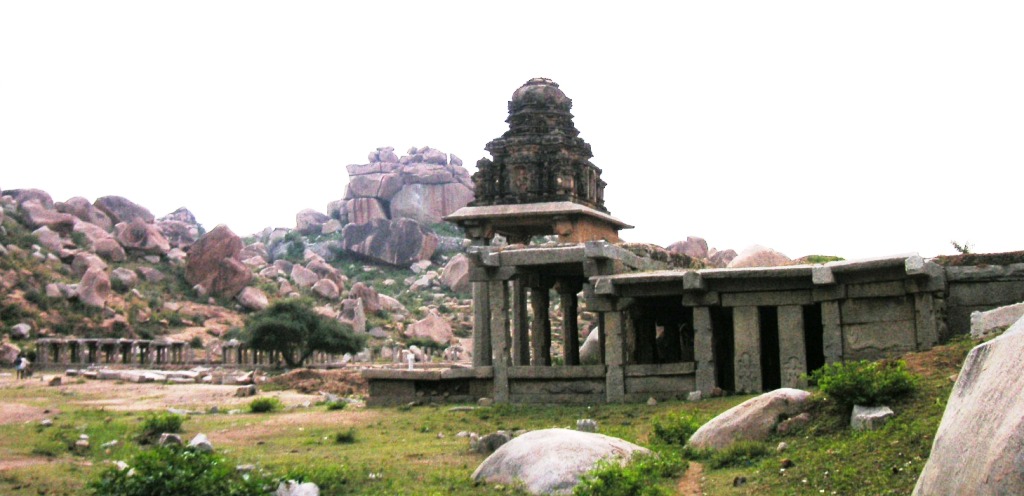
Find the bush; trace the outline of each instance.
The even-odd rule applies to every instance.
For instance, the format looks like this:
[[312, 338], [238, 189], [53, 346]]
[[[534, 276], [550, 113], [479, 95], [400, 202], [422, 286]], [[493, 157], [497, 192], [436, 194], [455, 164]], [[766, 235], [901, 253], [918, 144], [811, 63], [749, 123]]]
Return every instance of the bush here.
[[144, 418], [141, 431], [137, 437], [137, 441], [141, 444], [151, 444], [157, 441], [162, 433], [176, 433], [180, 432], [182, 424], [185, 419], [183, 416], [170, 413], [156, 413], [149, 414]]
[[769, 454], [770, 451], [764, 443], [749, 441], [737, 441], [725, 449], [719, 450], [711, 451], [708, 460], [708, 464], [711, 468], [716, 469], [728, 467], [742, 467], [750, 465], [759, 459]]
[[671, 415], [653, 419], [652, 423], [654, 438], [666, 444], [679, 445], [685, 445], [689, 438], [703, 423], [697, 419], [692, 414], [684, 413]]
[[90, 482], [89, 486], [95, 496], [141, 496], [164, 495], [217, 496], [226, 495], [233, 496], [266, 495], [272, 488], [272, 481], [254, 473], [243, 475], [236, 471], [235, 464], [218, 455], [175, 446], [171, 447], [160, 447], [137, 454], [124, 469], [113, 467], [101, 472], [96, 480]]
[[253, 413], [264, 413], [271, 412], [283, 409], [283, 404], [277, 397], [264, 397], [255, 399], [249, 404], [249, 410]]
[[831, 398], [839, 405], [847, 409], [852, 409], [853, 405], [876, 406], [892, 402], [913, 391], [916, 386], [915, 377], [907, 371], [904, 361], [869, 362], [863, 361], [829, 364], [813, 372], [809, 377], [810, 382], [817, 385], [819, 390]]
[[337, 401], [330, 401], [326, 403], [327, 409], [328, 411], [343, 410], [347, 405], [346, 401], [339, 400]]
[[618, 459], [606, 459], [599, 462], [595, 468], [582, 476], [579, 483], [573, 490], [573, 494], [579, 496], [649, 496], [673, 494], [675, 493], [657, 484], [659, 479], [676, 477], [685, 470], [687, 463], [678, 458], [667, 454], [636, 455], [626, 466], [621, 466]]
[[356, 442], [356, 432], [354, 428], [348, 428], [350, 429], [336, 433], [335, 438], [335, 442], [339, 444], [350, 444]]

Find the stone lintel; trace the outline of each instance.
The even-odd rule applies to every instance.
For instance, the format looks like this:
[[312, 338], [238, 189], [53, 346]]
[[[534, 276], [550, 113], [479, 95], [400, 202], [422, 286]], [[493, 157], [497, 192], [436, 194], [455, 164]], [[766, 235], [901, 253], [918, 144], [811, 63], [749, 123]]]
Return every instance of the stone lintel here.
[[850, 299], [887, 297], [898, 296], [903, 296], [907, 294], [904, 281], [890, 281], [847, 285], [847, 295]]
[[584, 366], [513, 366], [508, 369], [508, 377], [511, 379], [562, 379], [581, 378], [604, 379], [606, 372], [606, 367], [603, 365], [586, 365]]
[[422, 380], [437, 381], [442, 378], [441, 370], [416, 370], [394, 369], [367, 369], [362, 371], [360, 375], [369, 380]]
[[1019, 263], [1002, 266], [955, 266], [945, 267], [946, 278], [950, 282], [980, 282], [1014, 280], [1024, 280], [1024, 263]]
[[500, 262], [496, 262], [495, 265], [508, 266], [525, 266], [576, 263], [581, 263], [584, 259], [584, 246], [573, 246], [542, 248], [525, 248], [505, 250], [492, 254], [500, 256]]
[[812, 289], [812, 297], [815, 302], [830, 301], [845, 299], [847, 296], [847, 290], [846, 285], [840, 284], [834, 285], [820, 286]]
[[699, 271], [700, 275], [705, 279], [713, 280], [726, 279], [774, 278], [809, 278], [812, 274], [812, 265], [794, 265], [792, 266], [766, 267], [707, 269], [703, 269]]
[[808, 290], [801, 291], [752, 292], [746, 293], [723, 293], [721, 296], [721, 302], [722, 306], [736, 307], [745, 306], [772, 306], [795, 305], [805, 305], [813, 303], [812, 292]]
[[890, 268], [898, 268], [906, 270], [907, 264], [907, 259], [917, 256], [917, 253], [906, 253], [893, 255], [861, 259], [830, 262], [824, 265], [829, 268], [836, 274], [851, 272]]
[[634, 227], [612, 216], [581, 204], [568, 201], [547, 202], [520, 204], [510, 204], [463, 207], [443, 219], [459, 225], [473, 221], [488, 221], [493, 222], [505, 220], [520, 222], [528, 221], [536, 218], [565, 217], [576, 216], [593, 218], [617, 229], [629, 229]]
[[713, 291], [707, 292], [687, 292], [682, 295], [682, 304], [685, 306], [716, 306], [721, 304], [720, 293]]
[[696, 369], [695, 362], [682, 362], [678, 363], [658, 364], [637, 364], [625, 366], [625, 377], [640, 377], [670, 375], [680, 375], [693, 374]]

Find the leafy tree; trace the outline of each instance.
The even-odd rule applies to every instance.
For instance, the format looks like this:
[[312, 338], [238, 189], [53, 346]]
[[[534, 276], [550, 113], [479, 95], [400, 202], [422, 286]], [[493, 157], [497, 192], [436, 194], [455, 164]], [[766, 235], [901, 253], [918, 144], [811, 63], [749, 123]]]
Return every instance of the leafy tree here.
[[313, 308], [312, 302], [306, 299], [295, 298], [277, 301], [264, 310], [254, 313], [247, 321], [246, 329], [248, 346], [253, 349], [270, 352], [274, 351], [279, 352], [290, 368], [301, 367], [306, 359], [316, 351], [331, 353], [354, 353], [362, 350], [366, 340], [365, 336], [356, 334], [350, 326], [319, 314]]

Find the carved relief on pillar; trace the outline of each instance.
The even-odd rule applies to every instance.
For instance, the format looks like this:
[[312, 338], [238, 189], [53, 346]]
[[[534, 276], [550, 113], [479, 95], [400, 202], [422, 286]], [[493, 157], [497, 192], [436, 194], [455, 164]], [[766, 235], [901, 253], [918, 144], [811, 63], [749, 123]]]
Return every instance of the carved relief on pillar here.
[[750, 353], [744, 352], [737, 357], [735, 375], [737, 391], [744, 392], [757, 392], [761, 390], [761, 376], [758, 363], [756, 363]]

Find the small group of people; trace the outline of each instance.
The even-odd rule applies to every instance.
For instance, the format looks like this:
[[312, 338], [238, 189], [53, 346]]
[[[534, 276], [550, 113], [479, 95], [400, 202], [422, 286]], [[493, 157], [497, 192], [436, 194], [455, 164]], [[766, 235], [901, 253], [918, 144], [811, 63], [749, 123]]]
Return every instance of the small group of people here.
[[31, 366], [31, 361], [24, 355], [20, 355], [16, 361], [17, 379], [26, 379], [30, 377], [32, 373]]

